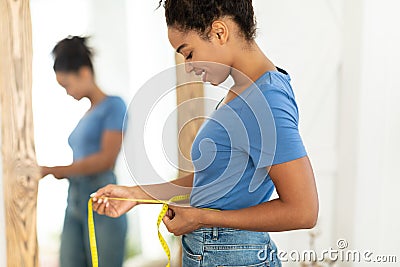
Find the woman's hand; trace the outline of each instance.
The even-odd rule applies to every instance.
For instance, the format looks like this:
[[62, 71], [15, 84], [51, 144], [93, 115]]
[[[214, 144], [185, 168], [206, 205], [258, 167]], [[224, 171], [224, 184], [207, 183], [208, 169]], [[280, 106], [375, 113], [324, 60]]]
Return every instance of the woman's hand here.
[[63, 166], [48, 167], [46, 166], [40, 166], [41, 177], [43, 178], [44, 177], [50, 174], [54, 176], [57, 179], [62, 179], [66, 178], [65, 167]]
[[201, 218], [206, 211], [202, 209], [190, 207], [175, 206], [169, 205], [169, 209], [166, 215], [164, 216], [163, 221], [168, 231], [172, 233], [176, 236], [178, 236], [189, 233], [203, 226], [201, 222]]
[[100, 189], [96, 192], [91, 195], [93, 199], [93, 210], [99, 214], [104, 215], [115, 218], [118, 217], [127, 212], [135, 206], [138, 205], [138, 202], [133, 201], [113, 200], [108, 198], [126, 198], [133, 199], [142, 198], [139, 193], [141, 189], [138, 187], [129, 187], [110, 184]]

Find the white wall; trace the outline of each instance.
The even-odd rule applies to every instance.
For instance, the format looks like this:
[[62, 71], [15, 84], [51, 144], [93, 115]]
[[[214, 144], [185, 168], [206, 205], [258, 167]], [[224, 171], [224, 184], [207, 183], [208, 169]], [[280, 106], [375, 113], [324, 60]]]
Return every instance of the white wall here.
[[[400, 8], [399, 1], [387, 1], [383, 2], [368, 0], [370, 1], [347, 1], [345, 7], [345, 16], [343, 66], [343, 75], [341, 90], [341, 112], [339, 124], [339, 155], [335, 204], [336, 208], [333, 212], [335, 223], [333, 234], [335, 238], [346, 238], [349, 242], [349, 248], [363, 251], [368, 250], [372, 252], [374, 257], [378, 255], [396, 255], [399, 262], [398, 247], [400, 236], [392, 227], [400, 224], [400, 217], [398, 211], [398, 199], [396, 191], [400, 183], [396, 165], [399, 159], [398, 152], [400, 145], [398, 138], [400, 129], [399, 119], [400, 111], [397, 101], [399, 97], [398, 89], [400, 84], [396, 77], [398, 60], [400, 59], [400, 53], [397, 48], [400, 43], [400, 35], [394, 26], [400, 24], [400, 19], [396, 11]], [[341, 264], [345, 266], [364, 266], [365, 262], [350, 264]], [[378, 262], [368, 266], [381, 266]]]
[[[356, 182], [358, 147], [357, 141], [361, 133], [361, 131], [358, 123], [360, 115], [360, 111], [359, 106], [360, 102], [359, 97], [361, 89], [361, 52], [363, 44], [362, 40], [363, 18], [364, 17], [363, 10], [364, 1], [345, 1], [343, 12], [342, 46], [343, 46], [341, 74], [341, 85], [339, 88], [337, 135], [338, 152], [337, 157], [335, 186], [332, 212], [333, 218], [333, 223], [332, 232], [333, 236], [332, 245], [334, 245], [334, 241], [343, 238], [349, 243], [349, 247], [353, 248], [355, 238], [354, 234], [355, 202], [357, 191]], [[351, 263], [342, 263], [343, 266], [351, 266]]]
[[361, 80], [361, 88], [359, 96], [360, 105], [358, 123], [360, 131], [357, 137], [358, 149], [356, 185], [357, 192], [355, 206], [355, 217], [353, 227], [355, 238], [355, 246], [362, 248], [372, 248], [378, 254], [397, 254], [399, 262], [400, 258], [399, 252], [400, 234], [395, 229], [400, 224], [398, 187], [400, 187], [400, 177], [397, 166], [400, 159], [399, 153], [400, 143], [400, 107], [398, 103], [400, 96], [400, 82], [398, 78], [399, 71], [398, 64], [400, 57], [400, 34], [395, 25], [400, 25], [400, 18], [397, 11], [400, 10], [400, 3], [394, 0], [380, 1], [365, 0], [363, 11], [364, 17], [363, 21], [362, 38], [363, 46], [361, 50], [360, 68]]

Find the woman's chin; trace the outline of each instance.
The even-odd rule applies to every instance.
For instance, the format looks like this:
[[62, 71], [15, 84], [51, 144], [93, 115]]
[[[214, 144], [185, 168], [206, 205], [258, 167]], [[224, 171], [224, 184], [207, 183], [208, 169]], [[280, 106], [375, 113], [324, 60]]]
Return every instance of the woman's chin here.
[[207, 80], [203, 80], [204, 83], [208, 83], [214, 86], [218, 86], [220, 83], [213, 81]]

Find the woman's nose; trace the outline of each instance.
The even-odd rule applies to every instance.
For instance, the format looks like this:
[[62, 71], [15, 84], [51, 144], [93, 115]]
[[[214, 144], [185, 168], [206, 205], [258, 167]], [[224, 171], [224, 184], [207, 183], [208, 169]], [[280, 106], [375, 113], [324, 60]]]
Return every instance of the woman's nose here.
[[185, 71], [188, 73], [192, 72], [194, 69], [194, 68], [191, 62], [185, 62]]

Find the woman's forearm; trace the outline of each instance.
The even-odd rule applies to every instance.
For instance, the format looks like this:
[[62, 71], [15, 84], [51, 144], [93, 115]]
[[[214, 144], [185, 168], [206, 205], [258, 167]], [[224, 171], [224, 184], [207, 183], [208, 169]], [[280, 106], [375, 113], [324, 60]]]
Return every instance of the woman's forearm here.
[[42, 166], [41, 169], [42, 177], [47, 176], [45, 175], [51, 174], [58, 179], [68, 178], [72, 178], [85, 175], [90, 175], [103, 172], [112, 169], [115, 163], [115, 159], [110, 159], [101, 155], [95, 154], [78, 161], [76, 161], [69, 165], [63, 166], [56, 166], [52, 167]]
[[175, 196], [180, 195], [185, 195], [190, 193], [192, 189], [193, 179], [193, 173], [180, 178], [169, 182], [159, 184], [145, 185], [139, 185], [135, 187], [141, 189], [139, 190], [143, 192], [136, 193], [147, 199], [168, 200]]
[[273, 232], [285, 231], [299, 229], [308, 229], [314, 227], [317, 219], [318, 209], [316, 205], [296, 204], [288, 204], [279, 199], [276, 199], [248, 208], [237, 210], [218, 211], [208, 210], [201, 210], [199, 218], [200, 224], [205, 227], [222, 227], [231, 228], [254, 231]]

